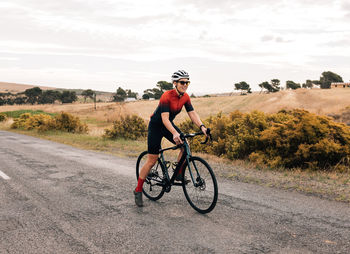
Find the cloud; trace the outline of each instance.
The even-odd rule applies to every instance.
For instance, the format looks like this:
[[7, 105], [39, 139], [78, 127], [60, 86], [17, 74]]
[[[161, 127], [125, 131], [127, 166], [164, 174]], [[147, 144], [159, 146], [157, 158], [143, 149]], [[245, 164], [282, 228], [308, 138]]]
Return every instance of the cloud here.
[[332, 40], [326, 43], [324, 43], [324, 45], [332, 47], [346, 47], [344, 48], [348, 47], [349, 44], [350, 46], [350, 39], [341, 39], [337, 40]]
[[275, 38], [274, 37], [273, 35], [263, 35], [265, 36], [261, 37], [261, 41], [265, 42], [267, 41], [271, 41]]
[[263, 42], [267, 42], [272, 41], [278, 43], [286, 43], [291, 42], [291, 40], [287, 40], [283, 38], [280, 36], [269, 35], [265, 35], [261, 37], [261, 41]]
[[[1, 27], [0, 42], [0, 53], [9, 68], [19, 68], [18, 73], [12, 72], [16, 76], [22, 68], [28, 76], [31, 70], [39, 76], [44, 74], [46, 83], [50, 83], [50, 77], [68, 85], [69, 77], [64, 79], [40, 72], [40, 68], [51, 68], [61, 75], [68, 69], [76, 70], [67, 72], [72, 77], [72, 85], [81, 74], [82, 82], [86, 82], [84, 75], [88, 73], [93, 76], [94, 83], [100, 76], [106, 84], [118, 80], [136, 87], [148, 82], [152, 84], [161, 79], [167, 78], [172, 71], [179, 68], [192, 69], [204, 87], [210, 88], [210, 83], [200, 76], [206, 76], [209, 68], [213, 76], [222, 78], [222, 83], [231, 84], [231, 80], [250, 78], [259, 80], [269, 76], [287, 72], [292, 69], [299, 73], [323, 68], [327, 61], [314, 62], [313, 56], [323, 56], [325, 51], [329, 56], [348, 55], [348, 22], [343, 16], [347, 14], [350, 18], [348, 1], [317, 1], [305, 0], [287, 1], [269, 0], [265, 1], [227, 0], [179, 0], [165, 1], [153, 0], [143, 1], [113, 0], [88, 1], [74, 0], [49, 1], [44, 0], [4, 0], [0, 2], [1, 20], [7, 25]], [[108, 80], [101, 76], [107, 72]], [[9, 61], [17, 57], [21, 61]], [[29, 77], [35, 80], [36, 74]], [[234, 76], [230, 71], [235, 70]]]
[[350, 3], [347, 1], [343, 1], [341, 5], [342, 9], [346, 9], [344, 10], [350, 11]]
[[346, 56], [342, 55], [325, 55], [321, 56], [313, 56], [311, 57], [313, 65], [314, 64], [325, 67], [323, 68], [325, 69], [329, 69], [334, 71], [335, 72], [341, 72], [346, 73], [345, 69], [346, 70], [350, 68], [350, 55]]

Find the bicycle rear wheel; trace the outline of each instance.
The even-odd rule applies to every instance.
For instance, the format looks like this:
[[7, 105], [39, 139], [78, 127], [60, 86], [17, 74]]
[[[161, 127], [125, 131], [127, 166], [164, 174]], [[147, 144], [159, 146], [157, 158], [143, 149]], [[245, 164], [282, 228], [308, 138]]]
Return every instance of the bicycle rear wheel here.
[[[152, 167], [143, 185], [143, 192], [145, 196], [151, 200], [155, 201], [159, 199], [163, 196], [164, 192], [164, 187], [163, 181], [164, 177], [162, 168], [162, 165], [159, 158], [156, 164]], [[141, 169], [146, 162], [147, 160], [147, 156], [148, 152], [144, 150], [139, 156], [137, 160], [136, 167], [136, 177], [138, 180], [139, 176], [139, 173]]]
[[214, 172], [206, 161], [199, 157], [192, 157], [189, 162], [194, 181], [193, 183], [188, 165], [185, 169], [183, 173], [185, 179], [192, 180], [186, 184], [183, 180], [183, 190], [186, 198], [190, 205], [198, 212], [203, 214], [208, 213], [213, 210], [217, 202], [218, 194], [218, 188], [216, 178]]

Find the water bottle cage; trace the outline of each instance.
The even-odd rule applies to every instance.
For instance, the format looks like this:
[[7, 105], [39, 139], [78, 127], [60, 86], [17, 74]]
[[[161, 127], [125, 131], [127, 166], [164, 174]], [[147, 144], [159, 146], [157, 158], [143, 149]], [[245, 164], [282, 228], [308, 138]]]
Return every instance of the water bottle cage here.
[[178, 162], [173, 162], [172, 165], [172, 169], [175, 170], [178, 164]]

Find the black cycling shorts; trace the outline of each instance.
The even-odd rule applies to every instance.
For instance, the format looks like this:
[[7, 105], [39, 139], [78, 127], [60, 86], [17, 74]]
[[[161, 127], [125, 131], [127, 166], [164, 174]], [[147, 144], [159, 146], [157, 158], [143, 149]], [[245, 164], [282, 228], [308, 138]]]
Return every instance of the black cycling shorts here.
[[[159, 150], [161, 149], [161, 141], [163, 137], [164, 137], [174, 144], [175, 144], [174, 140], [173, 139], [173, 134], [162, 124], [153, 123], [151, 120], [148, 127], [148, 153], [151, 154], [159, 154]], [[173, 126], [177, 131], [178, 133], [182, 133], [179, 129], [175, 124], [171, 122]]]

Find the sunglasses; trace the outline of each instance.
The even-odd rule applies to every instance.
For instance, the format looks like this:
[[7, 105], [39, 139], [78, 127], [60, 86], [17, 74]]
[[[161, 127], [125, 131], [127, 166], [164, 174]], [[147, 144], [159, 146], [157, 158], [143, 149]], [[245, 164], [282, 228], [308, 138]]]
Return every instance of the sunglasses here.
[[190, 81], [178, 81], [176, 82], [182, 84], [180, 85], [184, 85], [188, 86], [190, 83]]

